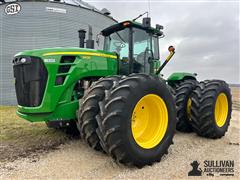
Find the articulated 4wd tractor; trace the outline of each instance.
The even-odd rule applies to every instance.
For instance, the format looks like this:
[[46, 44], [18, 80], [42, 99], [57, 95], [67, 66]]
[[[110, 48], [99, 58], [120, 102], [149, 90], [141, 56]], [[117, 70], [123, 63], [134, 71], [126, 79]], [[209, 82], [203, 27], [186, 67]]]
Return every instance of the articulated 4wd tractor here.
[[93, 50], [94, 41], [90, 39], [85, 41], [85, 31], [79, 31], [80, 43], [80, 48], [54, 48], [26, 51], [17, 54], [13, 60], [14, 76], [16, 80], [15, 84], [18, 103], [17, 115], [31, 122], [45, 121], [48, 126], [67, 130], [71, 133], [80, 132], [81, 138], [95, 150], [103, 151], [110, 155], [118, 162], [139, 167], [161, 161], [162, 156], [168, 152], [168, 148], [173, 142], [173, 137], [176, 129], [185, 132], [195, 131], [198, 135], [213, 139], [223, 137], [228, 128], [231, 116], [232, 104], [230, 90], [227, 84], [220, 80], [209, 80], [198, 82], [195, 74], [187, 73], [174, 73], [167, 79], [161, 79], [161, 71], [174, 54], [175, 50], [171, 45], [169, 49], [170, 53], [165, 62], [160, 65], [159, 56], [159, 38], [163, 36], [162, 26], [156, 24], [156, 28], [151, 27], [150, 18], [144, 18], [142, 24], [134, 21], [125, 21], [111, 26], [103, 30], [101, 34], [104, 38], [104, 50]]

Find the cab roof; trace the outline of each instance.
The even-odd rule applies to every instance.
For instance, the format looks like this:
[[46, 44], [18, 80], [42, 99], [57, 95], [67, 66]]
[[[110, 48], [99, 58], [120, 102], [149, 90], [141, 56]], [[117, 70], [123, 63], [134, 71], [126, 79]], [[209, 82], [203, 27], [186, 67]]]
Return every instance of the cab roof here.
[[155, 35], [160, 36], [164, 33], [163, 32], [155, 28], [150, 27], [146, 27], [144, 26], [140, 23], [133, 21], [124, 21], [106, 28], [103, 30], [101, 32], [103, 36], [107, 36], [115, 32], [123, 30], [126, 28], [133, 27], [144, 30], [147, 32], [151, 33]]

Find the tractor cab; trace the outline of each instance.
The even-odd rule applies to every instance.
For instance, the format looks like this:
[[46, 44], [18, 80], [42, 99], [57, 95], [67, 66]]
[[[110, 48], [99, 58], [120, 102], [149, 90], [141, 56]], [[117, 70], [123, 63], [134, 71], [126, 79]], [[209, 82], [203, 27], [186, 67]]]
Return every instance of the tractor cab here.
[[152, 28], [150, 24], [150, 18], [144, 18], [142, 24], [138, 23], [134, 21], [125, 21], [111, 26], [105, 29], [100, 33], [105, 37], [104, 46], [104, 51], [110, 52], [114, 52], [117, 54], [119, 61], [119, 74], [144, 73], [149, 74], [153, 74], [156, 64], [159, 64], [159, 37], [163, 35], [163, 32], [160, 30], [164, 28], [157, 24], [156, 28]]

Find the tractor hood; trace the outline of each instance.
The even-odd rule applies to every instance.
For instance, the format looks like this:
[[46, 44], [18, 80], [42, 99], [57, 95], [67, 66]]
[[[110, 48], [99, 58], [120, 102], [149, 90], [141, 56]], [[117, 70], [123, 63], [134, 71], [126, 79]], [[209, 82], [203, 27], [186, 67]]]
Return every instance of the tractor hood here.
[[117, 57], [115, 53], [112, 53], [100, 50], [96, 50], [84, 48], [44, 48], [46, 49], [41, 49], [29, 50], [21, 52], [15, 55], [15, 57], [20, 56], [33, 56], [38, 57], [47, 58], [51, 56], [67, 55], [69, 56], [73, 55], [74, 56], [95, 56], [100, 57], [111, 58], [116, 59]]
[[117, 74], [118, 70], [118, 63], [116, 54], [103, 51], [83, 48], [49, 48], [45, 49], [41, 49], [25, 51], [15, 55], [13, 62], [13, 66], [14, 72], [16, 93], [18, 102], [18, 115], [30, 121], [46, 121], [64, 119], [66, 120], [75, 118], [75, 112], [78, 106], [79, 97], [76, 93], [78, 88], [78, 84], [82, 85], [81, 80], [85, 80], [98, 79], [98, 78]]

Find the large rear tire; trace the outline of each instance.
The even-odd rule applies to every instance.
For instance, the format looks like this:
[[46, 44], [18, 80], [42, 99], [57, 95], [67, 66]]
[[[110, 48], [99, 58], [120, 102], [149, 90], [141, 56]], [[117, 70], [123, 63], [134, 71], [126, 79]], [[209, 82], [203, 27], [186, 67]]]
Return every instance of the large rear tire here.
[[173, 143], [172, 140], [174, 135], [176, 124], [176, 111], [173, 97], [164, 81], [160, 79], [144, 74], [134, 74], [120, 80], [112, 89], [106, 92], [105, 99], [102, 103], [102, 115], [101, 122], [103, 127], [102, 132], [104, 139], [104, 143], [108, 153], [118, 162], [125, 164], [130, 164], [139, 167], [152, 164], [153, 162], [160, 161], [162, 156], [168, 152], [169, 146]]
[[197, 87], [193, 92], [192, 99], [192, 107], [191, 109], [192, 119], [191, 123], [194, 130], [197, 134], [204, 137], [216, 139], [217, 138], [221, 138], [227, 132], [231, 117], [232, 108], [232, 104], [230, 88], [226, 82], [219, 80], [210, 80], [212, 81], [207, 80], [200, 83]]
[[103, 100], [105, 96], [105, 90], [109, 90], [113, 85], [114, 81], [118, 80], [121, 77], [117, 76], [111, 76], [113, 77], [102, 78], [99, 80], [93, 83], [89, 90], [86, 92], [83, 98], [80, 102], [78, 114], [78, 120], [77, 122], [80, 133], [82, 138], [86, 141], [89, 146], [96, 150], [102, 150], [102, 148], [100, 144], [99, 136], [97, 134], [97, 129], [99, 128], [96, 117], [99, 113], [100, 112], [99, 105], [99, 101]]

